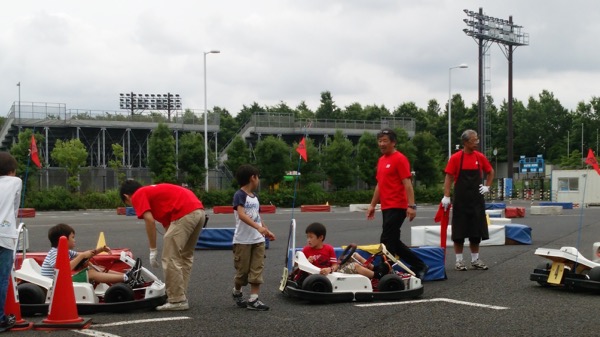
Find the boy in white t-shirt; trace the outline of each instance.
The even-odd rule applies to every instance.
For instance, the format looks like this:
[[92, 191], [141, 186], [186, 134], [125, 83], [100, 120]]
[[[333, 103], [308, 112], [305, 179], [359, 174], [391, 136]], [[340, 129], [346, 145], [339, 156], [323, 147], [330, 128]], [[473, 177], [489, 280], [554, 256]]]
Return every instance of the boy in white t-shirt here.
[[[234, 287], [232, 295], [234, 300], [238, 306], [252, 310], [269, 310], [268, 306], [258, 299], [260, 286], [263, 282], [263, 275], [265, 252], [265, 236], [270, 240], [275, 240], [275, 235], [267, 229], [259, 214], [260, 203], [254, 191], [259, 185], [259, 170], [251, 165], [241, 165], [236, 172], [236, 180], [241, 187], [233, 196], [233, 206], [236, 225], [233, 242], [234, 266], [236, 270], [236, 274], [234, 278]], [[247, 301], [243, 299], [242, 286], [251, 285], [250, 295]]]
[[0, 152], [0, 192], [0, 227], [0, 332], [6, 331], [14, 326], [16, 320], [14, 315], [5, 315], [4, 311], [7, 292], [13, 264], [13, 253], [18, 235], [17, 228], [17, 217], [20, 201], [22, 182], [20, 178], [16, 177], [17, 163], [14, 157], [7, 152]]

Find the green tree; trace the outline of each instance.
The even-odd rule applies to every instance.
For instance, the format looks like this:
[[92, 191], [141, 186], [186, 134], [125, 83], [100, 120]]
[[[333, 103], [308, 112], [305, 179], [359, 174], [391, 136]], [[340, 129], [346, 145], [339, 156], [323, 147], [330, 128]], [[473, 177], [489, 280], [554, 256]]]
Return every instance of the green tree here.
[[258, 142], [255, 148], [256, 164], [260, 171], [261, 179], [271, 190], [274, 185], [279, 183], [282, 181], [285, 174], [290, 168], [290, 147], [282, 140], [272, 136], [268, 136]]
[[201, 134], [194, 132], [186, 133], [181, 136], [179, 140], [179, 151], [178, 158], [179, 168], [185, 173], [185, 177], [184, 181], [191, 187], [200, 187], [204, 181], [206, 172], [203, 159], [205, 155], [204, 140], [203, 136]]
[[442, 174], [443, 160], [444, 156], [441, 155], [441, 147], [436, 137], [429, 132], [420, 132], [413, 137], [412, 142], [419, 154], [414, 162], [412, 162], [412, 167], [416, 174], [417, 179], [428, 186], [436, 186], [441, 180]]
[[148, 162], [148, 166], [153, 175], [153, 179], [155, 183], [176, 183], [175, 146], [175, 140], [171, 132], [166, 124], [159, 123], [156, 129], [154, 129], [149, 140]]
[[317, 110], [316, 109], [315, 115], [317, 119], [340, 119], [342, 114], [339, 108], [338, 108], [333, 100], [331, 93], [329, 91], [321, 92], [321, 97], [320, 101], [321, 103]]
[[[251, 156], [251, 152], [249, 148], [243, 139], [238, 134], [232, 141], [230, 145], [227, 150], [227, 160], [225, 161], [225, 165], [230, 172], [234, 175], [237, 170], [241, 165], [245, 164], [252, 163]], [[237, 183], [234, 178], [234, 185], [237, 186]]]
[[294, 114], [297, 119], [311, 119], [315, 118], [315, 114], [314, 113], [307, 105], [305, 101], [301, 101], [295, 109]]
[[360, 138], [358, 142], [357, 149], [356, 161], [360, 178], [371, 187], [373, 187], [377, 184], [376, 177], [376, 169], [378, 160], [381, 155], [378, 146], [377, 136], [367, 132], [365, 132]]
[[124, 181], [126, 177], [125, 173], [120, 170], [123, 168], [124, 158], [124, 147], [117, 143], [111, 144], [112, 150], [112, 157], [113, 158], [109, 159], [108, 166], [113, 169], [116, 175], [119, 185]]
[[236, 120], [230, 114], [227, 110], [219, 107], [214, 107], [213, 112], [219, 114], [220, 118], [219, 126], [218, 139], [218, 148], [222, 151], [225, 146], [234, 138], [239, 130], [240, 126]]
[[261, 107], [258, 103], [254, 102], [249, 108], [245, 105], [243, 105], [243, 106], [239, 113], [235, 116], [235, 119], [239, 126], [238, 128], [240, 128], [244, 126], [247, 122], [251, 120], [252, 116], [256, 114], [256, 113], [265, 112], [266, 110], [265, 108]]
[[352, 160], [352, 156], [354, 149], [351, 141], [344, 136], [341, 130], [337, 130], [334, 135], [333, 141], [325, 148], [322, 162], [323, 168], [328, 177], [330, 182], [336, 190], [340, 190], [345, 189], [352, 185], [355, 181], [356, 171], [356, 166]]
[[65, 168], [68, 175], [67, 184], [72, 192], [77, 192], [80, 186], [79, 175], [82, 166], [86, 164], [88, 153], [83, 143], [78, 139], [73, 139], [66, 141], [58, 139], [51, 153], [51, 158], [61, 167]]
[[365, 109], [364, 110], [365, 120], [375, 121], [379, 120], [384, 117], [390, 117], [391, 115], [389, 110], [383, 105], [379, 106], [375, 105], [368, 105], [363, 108]]
[[560, 165], [561, 169], [580, 169], [585, 168], [586, 164], [585, 164], [580, 151], [578, 150], [574, 150], [568, 155], [570, 156], [562, 156], [560, 159]]

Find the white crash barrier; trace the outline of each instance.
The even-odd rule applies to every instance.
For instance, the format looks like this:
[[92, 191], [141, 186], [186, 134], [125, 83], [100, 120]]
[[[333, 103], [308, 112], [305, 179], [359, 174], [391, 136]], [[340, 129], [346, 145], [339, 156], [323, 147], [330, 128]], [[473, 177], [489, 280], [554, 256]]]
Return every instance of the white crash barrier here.
[[[349, 211], [352, 212], [366, 212], [368, 208], [369, 204], [350, 204], [349, 207]], [[376, 211], [380, 211], [381, 210], [380, 205], [381, 204], [377, 204], [375, 209]]]
[[535, 215], [561, 215], [563, 212], [563, 207], [561, 206], [531, 206], [530, 213], [530, 214]]
[[[440, 244], [441, 227], [438, 225], [433, 226], [415, 226], [411, 227], [411, 246], [439, 246]], [[505, 245], [505, 226], [501, 225], [490, 225], [488, 228], [490, 238], [481, 242], [481, 246]], [[452, 226], [448, 226], [447, 237], [447, 247], [453, 246], [453, 242], [451, 239], [451, 232]], [[465, 245], [468, 246], [468, 239], [465, 240]]]
[[490, 225], [505, 225], [513, 223], [511, 222], [513, 221], [509, 218], [489, 218], [490, 222]]

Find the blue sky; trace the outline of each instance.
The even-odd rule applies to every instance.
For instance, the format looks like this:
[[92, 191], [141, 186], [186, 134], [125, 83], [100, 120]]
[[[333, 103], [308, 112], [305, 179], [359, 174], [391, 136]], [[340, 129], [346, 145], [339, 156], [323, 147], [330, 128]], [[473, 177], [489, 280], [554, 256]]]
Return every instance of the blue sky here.
[[[574, 109], [578, 103], [600, 95], [600, 45], [595, 43], [600, 35], [600, 2], [586, 0], [571, 2], [552, 0], [456, 1], [320, 0], [193, 1], [117, 0], [93, 1], [57, 0], [51, 1], [19, 0], [5, 3], [0, 14], [0, 113], [4, 115], [18, 98], [17, 82], [21, 82], [21, 101], [66, 103], [68, 109], [119, 110], [118, 97], [121, 92], [181, 94], [184, 108], [202, 110], [204, 105], [203, 51], [218, 49], [221, 53], [207, 55], [208, 107], [220, 106], [235, 114], [246, 104], [274, 105], [282, 101], [293, 107], [304, 101], [314, 110], [318, 107], [321, 91], [330, 90], [337, 105], [343, 107], [355, 103], [384, 105], [391, 110], [405, 102], [413, 101], [423, 109], [432, 97], [444, 106], [448, 98], [448, 68], [465, 62], [470, 68], [452, 70], [452, 92], [462, 94], [468, 106], [477, 101], [477, 44], [463, 33], [465, 9], [476, 11], [482, 6], [486, 15], [506, 19], [510, 16], [530, 35], [530, 45], [517, 48], [514, 54], [514, 97], [524, 101], [547, 88], [567, 109]], [[491, 48], [491, 93], [498, 104], [507, 97], [507, 61], [500, 48], [495, 44]]]

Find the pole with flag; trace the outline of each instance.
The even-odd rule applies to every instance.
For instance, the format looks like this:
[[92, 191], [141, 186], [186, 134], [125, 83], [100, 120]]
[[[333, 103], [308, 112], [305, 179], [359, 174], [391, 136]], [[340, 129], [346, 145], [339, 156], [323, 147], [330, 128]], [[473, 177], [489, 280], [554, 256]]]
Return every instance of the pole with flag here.
[[41, 168], [41, 163], [39, 158], [38, 151], [36, 143], [34, 134], [33, 133], [31, 137], [30, 152], [30, 157], [32, 162], [39, 168]]
[[591, 148], [588, 150], [588, 154], [587, 157], [585, 161], [586, 164], [592, 166], [596, 172], [600, 175], [600, 168], [596, 158], [592, 149]]
[[296, 150], [300, 155], [305, 162], [309, 161], [308, 160], [307, 156], [306, 143], [306, 137], [303, 137], [298, 146], [296, 149]]

